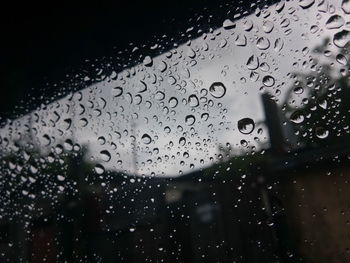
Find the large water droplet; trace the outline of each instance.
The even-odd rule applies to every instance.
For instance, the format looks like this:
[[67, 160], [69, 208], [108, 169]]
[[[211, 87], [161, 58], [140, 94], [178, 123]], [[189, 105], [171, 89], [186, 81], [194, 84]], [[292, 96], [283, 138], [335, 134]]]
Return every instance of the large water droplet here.
[[177, 98], [173, 97], [171, 97], [168, 102], [169, 103], [169, 107], [174, 108], [178, 105], [178, 101]]
[[150, 56], [146, 56], [143, 61], [143, 64], [147, 67], [148, 67], [152, 66], [153, 62], [152, 58]]
[[110, 152], [106, 150], [102, 150], [100, 153], [101, 159], [106, 162], [110, 161], [111, 157], [111, 156]]
[[343, 17], [338, 15], [334, 15], [332, 16], [327, 20], [326, 24], [326, 28], [329, 29], [337, 29], [344, 25], [345, 21]]
[[246, 63], [248, 69], [253, 70], [257, 69], [259, 66], [259, 61], [258, 57], [257, 57], [253, 55], [249, 57], [247, 63], [247, 65]]
[[199, 105], [199, 101], [197, 96], [193, 94], [189, 96], [188, 101], [189, 105], [192, 107], [197, 107]]
[[226, 91], [226, 88], [223, 83], [219, 82], [215, 82], [209, 87], [209, 91], [211, 95], [215, 98], [221, 98], [225, 95]]
[[190, 126], [191, 126], [195, 123], [196, 119], [193, 115], [187, 115], [185, 118], [185, 123]]
[[349, 42], [350, 38], [350, 32], [346, 30], [342, 30], [342, 31], [336, 33], [333, 38], [333, 42], [337, 47], [341, 48], [345, 47], [348, 42]]
[[184, 146], [186, 143], [186, 139], [183, 137], [182, 136], [179, 140], [179, 142], [180, 146]]
[[298, 110], [296, 111], [290, 116], [290, 120], [294, 123], [299, 124], [303, 122], [305, 118], [302, 112]]
[[303, 87], [298, 86], [300, 87], [295, 87], [293, 91], [294, 91], [295, 94], [302, 94], [304, 91]]
[[246, 46], [247, 42], [246, 36], [241, 34], [238, 34], [235, 40], [235, 45], [238, 46]]
[[145, 82], [141, 80], [139, 84], [138, 86], [137, 84], [137, 91], [138, 93], [142, 93], [146, 91], [147, 89], [147, 84]]
[[346, 57], [344, 55], [340, 54], [339, 53], [336, 57], [336, 61], [340, 64], [343, 65], [347, 65], [348, 62]]
[[315, 130], [315, 132], [316, 136], [320, 139], [324, 139], [328, 137], [329, 133], [330, 132], [326, 129], [322, 127], [317, 127]]
[[270, 87], [274, 85], [275, 84], [275, 80], [272, 76], [268, 75], [267, 75], [263, 77], [262, 81], [265, 86]]
[[277, 52], [281, 51], [284, 45], [284, 41], [280, 38], [277, 38], [275, 41], [274, 46], [274, 50]]
[[343, 0], [341, 6], [343, 10], [346, 14], [350, 14], [350, 0]]
[[265, 50], [269, 48], [270, 46], [270, 40], [269, 42], [268, 38], [264, 37], [260, 37], [257, 41], [256, 46], [257, 44], [257, 47], [261, 50]]
[[223, 23], [223, 25], [224, 29], [228, 30], [234, 28], [235, 28], [235, 24], [229, 19], [226, 19]]
[[264, 22], [263, 25], [263, 29], [265, 33], [269, 33], [273, 30], [274, 26], [274, 24], [270, 21], [268, 20]]
[[160, 91], [157, 91], [155, 95], [156, 100], [162, 100], [166, 97], [165, 96], [164, 92]]
[[141, 138], [141, 141], [145, 144], [150, 144], [152, 140], [150, 136], [147, 134], [143, 134]]
[[57, 175], [57, 177], [58, 181], [62, 181], [61, 182], [65, 180], [65, 177], [61, 175]]
[[244, 118], [240, 120], [239, 120], [237, 124], [238, 128], [239, 131], [243, 134], [248, 134], [252, 133], [255, 127], [255, 125], [254, 121], [250, 118]]
[[314, 4], [315, 0], [299, 0], [299, 6], [303, 8], [304, 9], [308, 8], [312, 6]]
[[112, 90], [112, 94], [114, 97], [118, 97], [122, 95], [123, 93], [123, 88], [121, 87], [113, 87]]
[[105, 170], [104, 166], [100, 164], [96, 164], [94, 169], [97, 174], [102, 174], [106, 171]]

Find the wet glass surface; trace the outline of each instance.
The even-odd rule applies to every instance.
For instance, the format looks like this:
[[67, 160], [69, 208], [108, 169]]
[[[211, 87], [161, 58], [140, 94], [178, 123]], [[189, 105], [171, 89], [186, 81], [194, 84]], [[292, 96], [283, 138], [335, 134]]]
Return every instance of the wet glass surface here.
[[[247, 11], [224, 4], [226, 16], [220, 17], [220, 26], [209, 27], [212, 15], [193, 15], [182, 35], [186, 42], [164, 36], [155, 39], [147, 51], [131, 44], [128, 49], [117, 52], [110, 62], [85, 61], [93, 69], [71, 77], [73, 82], [79, 82], [78, 89], [53, 85], [58, 90], [53, 99], [43, 100], [38, 108], [27, 106], [27, 111], [16, 118], [3, 119], [0, 131], [0, 254], [5, 262], [349, 262], [350, 244], [349, 235], [350, 205], [348, 177], [350, 152], [349, 127], [350, 96], [349, 81], [350, 1], [302, 0], [264, 4], [252, 3]], [[121, 70], [115, 70], [113, 64], [135, 56], [139, 59], [131, 66], [122, 64]]]

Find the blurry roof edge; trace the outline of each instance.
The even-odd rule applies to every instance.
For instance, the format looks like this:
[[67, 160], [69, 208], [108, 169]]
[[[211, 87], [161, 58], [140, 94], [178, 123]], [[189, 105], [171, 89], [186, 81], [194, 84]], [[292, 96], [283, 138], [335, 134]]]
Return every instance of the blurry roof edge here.
[[[34, 111], [43, 104], [47, 105], [65, 97], [71, 93], [76, 92], [89, 86], [94, 85], [106, 79], [106, 75], [104, 79], [100, 79], [96, 78], [89, 83], [82, 80], [79, 81], [74, 78], [75, 83], [71, 82], [72, 79], [67, 80], [66, 92], [54, 85], [50, 88], [37, 88], [32, 92], [28, 91], [25, 95], [26, 100], [29, 98], [34, 100], [26, 106], [14, 109], [14, 105], [6, 111], [0, 113], [0, 128], [4, 127], [8, 121], [15, 120]], [[210, 5], [210, 10], [208, 10], [209, 4], [205, 2], [206, 6], [198, 5], [198, 9], [194, 13], [198, 14], [197, 17], [202, 16], [204, 12], [209, 12], [208, 15], [215, 13], [216, 17], [210, 16], [210, 22], [205, 22], [205, 29], [217, 29], [221, 27], [224, 20], [229, 19], [236, 21], [252, 14], [257, 8], [262, 9], [281, 1], [273, 0], [257, 1], [253, 0], [241, 1], [230, 1], [226, 0], [217, 2], [214, 7]], [[203, 30], [196, 31], [192, 30], [190, 35], [184, 36], [189, 23], [182, 23], [180, 18], [175, 16], [173, 19], [178, 22], [179, 28], [175, 31], [170, 31], [166, 32], [168, 38], [172, 40], [161, 50], [153, 49], [146, 50], [148, 56], [155, 57], [165, 53], [175, 47], [183, 44], [192, 39], [198, 38], [203, 34]], [[140, 52], [135, 52], [135, 58], [126, 66], [124, 65], [114, 70], [120, 72], [141, 63], [140, 58], [144, 50], [139, 49]], [[78, 74], [84, 71], [83, 66], [81, 65], [73, 69]], [[240, 7], [242, 10], [240, 14], [231, 13], [232, 9]], [[111, 48], [109, 55], [116, 54], [114, 48]], [[67, 70], [62, 68], [62, 81]], [[154, 42], [155, 37], [149, 33], [149, 37]], [[131, 48], [128, 44], [119, 50]], [[101, 59], [108, 56], [108, 54], [101, 54]], [[159, 37], [166, 33], [159, 31]], [[86, 58], [81, 58], [82, 65]], [[110, 43], [113, 47], [117, 43]], [[177, 14], [182, 18], [182, 13]], [[222, 8], [227, 5], [230, 8]], [[134, 40], [130, 39], [130, 43]], [[169, 18], [169, 23], [172, 18]], [[146, 43], [148, 41], [142, 40]], [[45, 76], [43, 76], [43, 83]], [[58, 91], [60, 93], [55, 95]]]

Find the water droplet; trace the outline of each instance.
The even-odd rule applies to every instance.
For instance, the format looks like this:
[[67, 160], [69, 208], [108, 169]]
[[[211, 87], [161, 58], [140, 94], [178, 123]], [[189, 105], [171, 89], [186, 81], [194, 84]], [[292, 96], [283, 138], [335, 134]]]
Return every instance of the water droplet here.
[[329, 29], [337, 29], [344, 25], [345, 21], [343, 17], [338, 15], [334, 15], [332, 16], [327, 20], [326, 24], [326, 28]]
[[300, 87], [295, 87], [293, 91], [294, 91], [295, 94], [302, 94], [304, 91], [303, 87], [298, 86]]
[[248, 146], [248, 142], [245, 140], [241, 140], [240, 142], [241, 146], [246, 147]]
[[147, 67], [148, 67], [152, 66], [153, 62], [152, 58], [150, 56], [146, 56], [143, 61], [143, 64]]
[[244, 21], [243, 26], [244, 30], [246, 31], [250, 31], [253, 27], [254, 26], [252, 20], [248, 19], [249, 20]]
[[263, 77], [262, 81], [265, 86], [270, 87], [274, 85], [275, 84], [275, 80], [272, 76], [268, 75], [267, 75]]
[[166, 62], [162, 61], [161, 60], [158, 66], [159, 71], [163, 72], [167, 69], [167, 65]]
[[306, 9], [310, 7], [314, 4], [315, 0], [299, 0], [299, 6], [303, 8], [304, 9]]
[[66, 141], [65, 139], [64, 145], [64, 149], [66, 149], [68, 151], [72, 151], [73, 149], [73, 144], [72, 140], [68, 139]]
[[141, 141], [145, 144], [150, 144], [152, 140], [150, 136], [147, 134], [143, 134], [141, 138]]
[[343, 0], [341, 6], [343, 10], [346, 14], [350, 14], [350, 0]]
[[65, 180], [65, 177], [61, 175], [57, 175], [57, 179], [62, 182], [63, 181]]
[[248, 69], [250, 70], [254, 70], [258, 68], [259, 66], [259, 61], [258, 57], [257, 57], [253, 55], [249, 57], [247, 62], [246, 64]]
[[100, 155], [102, 160], [106, 162], [110, 161], [111, 157], [111, 156], [110, 152], [106, 150], [102, 150], [101, 152], [100, 150]]
[[326, 109], [327, 109], [327, 100], [325, 99], [320, 99], [319, 101], [318, 99], [318, 104], [321, 108]]
[[315, 132], [316, 136], [320, 139], [324, 139], [328, 137], [329, 133], [330, 132], [326, 129], [322, 127], [317, 127], [315, 130]]
[[43, 139], [44, 145], [45, 146], [49, 146], [51, 143], [51, 139], [49, 135], [45, 134], [43, 136], [44, 141]]
[[347, 65], [348, 62], [346, 57], [344, 55], [340, 54], [339, 53], [336, 57], [336, 61], [340, 64], [343, 65]]
[[193, 59], [194, 57], [195, 59], [196, 53], [193, 49], [189, 47], [187, 50], [187, 53], [186, 53], [188, 57]]
[[263, 23], [263, 27], [262, 27], [265, 33], [269, 33], [273, 30], [274, 26], [274, 24], [270, 21], [268, 20]]
[[177, 98], [173, 97], [171, 97], [168, 102], [169, 103], [169, 107], [174, 108], [178, 105], [178, 101]]
[[96, 164], [94, 169], [97, 174], [102, 174], [106, 171], [105, 170], [104, 166], [100, 164]]
[[210, 94], [215, 98], [221, 98], [225, 95], [226, 91], [226, 88], [223, 83], [219, 82], [215, 82], [210, 86], [209, 90]]
[[246, 46], [247, 40], [245, 35], [239, 34], [238, 34], [235, 40], [235, 45], [238, 46]]
[[223, 23], [223, 28], [227, 30], [235, 28], [235, 24], [229, 19], [226, 19]]
[[193, 94], [189, 96], [188, 101], [190, 106], [193, 107], [197, 107], [199, 105], [199, 101], [197, 96]]
[[179, 142], [180, 146], [184, 146], [186, 143], [186, 139], [183, 137], [182, 136], [179, 140]]
[[114, 97], [118, 97], [122, 95], [123, 93], [123, 88], [121, 87], [113, 87], [112, 90], [112, 94]]
[[270, 40], [269, 42], [268, 38], [264, 37], [260, 37], [257, 41], [256, 46], [257, 44], [257, 47], [261, 50], [265, 50], [269, 48], [270, 46]]
[[195, 123], [196, 119], [193, 115], [187, 115], [185, 118], [185, 123], [189, 126], [191, 126]]
[[157, 91], [155, 95], [156, 100], [160, 100], [159, 101], [164, 99], [165, 98], [165, 94], [161, 91]]
[[303, 122], [305, 118], [303, 114], [300, 110], [299, 110], [295, 111], [295, 112], [291, 114], [290, 119], [293, 123], [299, 124]]
[[145, 82], [141, 80], [139, 84], [138, 86], [137, 84], [137, 91], [138, 93], [142, 93], [146, 91], [147, 89], [147, 84]]
[[244, 118], [240, 120], [239, 120], [237, 124], [238, 128], [239, 131], [243, 134], [249, 134], [254, 131], [255, 125], [254, 121], [250, 118]]
[[342, 30], [342, 31], [336, 33], [333, 38], [333, 42], [337, 47], [341, 48], [345, 47], [348, 42], [349, 42], [350, 38], [350, 32], [346, 30]]
[[275, 41], [274, 46], [274, 50], [277, 52], [281, 51], [284, 45], [284, 41], [280, 38], [277, 38]]
[[203, 113], [202, 115], [201, 113], [201, 118], [203, 121], [207, 121], [209, 117], [209, 114], [207, 113]]

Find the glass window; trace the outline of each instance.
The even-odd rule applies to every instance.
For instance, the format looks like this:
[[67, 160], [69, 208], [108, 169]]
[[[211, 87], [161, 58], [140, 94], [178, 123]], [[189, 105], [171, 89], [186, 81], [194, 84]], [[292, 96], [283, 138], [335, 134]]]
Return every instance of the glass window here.
[[[216, 4], [221, 11], [217, 16], [204, 6], [193, 12], [189, 20], [166, 20], [176, 28], [186, 21], [187, 27], [167, 35], [162, 32], [139, 45], [130, 43], [126, 50], [116, 50], [110, 58], [96, 61], [86, 59], [84, 68], [69, 76], [69, 82], [49, 82], [37, 108], [29, 102], [17, 108], [17, 117], [3, 119], [0, 132], [0, 255], [4, 262], [325, 262], [350, 262], [349, 146], [350, 96], [349, 79], [350, 1], [301, 0], [273, 2], [254, 1], [248, 4]], [[46, 99], [46, 91], [54, 96]]]

